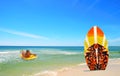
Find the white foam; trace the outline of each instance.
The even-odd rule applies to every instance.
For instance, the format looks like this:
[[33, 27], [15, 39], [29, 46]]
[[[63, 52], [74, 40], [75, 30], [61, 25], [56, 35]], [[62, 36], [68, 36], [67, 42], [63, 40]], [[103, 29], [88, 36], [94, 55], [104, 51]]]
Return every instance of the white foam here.
[[109, 59], [109, 62], [108, 63], [116, 64], [120, 64], [120, 58], [112, 58], [114, 59]]
[[57, 72], [53, 71], [45, 71], [32, 75], [35, 76], [57, 76]]
[[0, 54], [10, 54], [11, 52], [11, 54], [15, 53], [19, 53], [19, 51], [6, 51], [4, 52], [0, 52]]
[[82, 64], [78, 64], [78, 66], [85, 65], [87, 64], [85, 63], [80, 63]]
[[[72, 70], [75, 66], [71, 66], [69, 67], [64, 67], [60, 69], [53, 71], [48, 71], [48, 70], [37, 73], [32, 75], [33, 76], [57, 76], [59, 72], [64, 72], [70, 70]], [[75, 65], [77, 66], [81, 65], [85, 65], [85, 63], [81, 63], [83, 64]]]
[[[64, 72], [73, 68], [68, 67], [63, 67], [65, 68], [61, 68], [61, 69], [57, 71], [61, 72]], [[72, 66], [71, 65], [71, 67], [72, 67]]]
[[10, 60], [15, 60], [19, 58], [19, 53], [21, 52], [17, 51], [3, 51], [1, 52], [0, 53], [0, 63], [5, 62], [12, 61]]
[[0, 63], [5, 61], [5, 59], [0, 59]]

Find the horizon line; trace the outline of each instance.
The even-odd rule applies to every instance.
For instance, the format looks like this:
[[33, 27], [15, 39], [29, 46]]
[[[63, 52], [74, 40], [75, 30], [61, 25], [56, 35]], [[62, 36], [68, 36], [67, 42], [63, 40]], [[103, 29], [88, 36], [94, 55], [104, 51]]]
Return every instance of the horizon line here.
[[[47, 47], [45, 45], [41, 46], [42, 45], [0, 45], [1, 46], [24, 46], [22, 47], [26, 46], [24, 47], [28, 46], [28, 47], [32, 46], [43, 47]], [[72, 45], [74, 46], [69, 45], [71, 46], [67, 45], [59, 46], [61, 45], [52, 46], [54, 45], [49, 45], [49, 47], [81, 47], [81, 45], [79, 46], [74, 45], [76, 46]], [[120, 46], [118, 45], [112, 45], [110, 46], [107, 47], [116, 46]], [[83, 44], [82, 46], [84, 47]], [[47, 46], [48, 46], [48, 45], [47, 44]]]

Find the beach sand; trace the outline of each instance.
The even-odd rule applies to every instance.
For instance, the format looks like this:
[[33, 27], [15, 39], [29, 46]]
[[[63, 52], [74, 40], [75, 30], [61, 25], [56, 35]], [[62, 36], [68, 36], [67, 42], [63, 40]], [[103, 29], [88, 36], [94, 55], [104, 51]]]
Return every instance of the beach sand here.
[[34, 76], [89, 76], [87, 75], [92, 76], [100, 76], [98, 75], [103, 76], [120, 76], [120, 59], [110, 59], [108, 64], [106, 70], [102, 70], [90, 71], [87, 65], [85, 64], [87, 63], [77, 65], [77, 66], [68, 67], [64, 68], [54, 71], [46, 71], [35, 74]]

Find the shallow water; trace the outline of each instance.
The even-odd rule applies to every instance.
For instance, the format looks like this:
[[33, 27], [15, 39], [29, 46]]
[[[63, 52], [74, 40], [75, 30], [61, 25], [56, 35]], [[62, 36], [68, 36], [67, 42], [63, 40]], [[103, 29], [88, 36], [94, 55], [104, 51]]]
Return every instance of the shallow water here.
[[[49, 47], [45, 46], [47, 47], [30, 46], [0, 46], [0, 76], [27, 76], [32, 75], [36, 73], [41, 71], [45, 71], [54, 69], [58, 69], [62, 67], [71, 66], [78, 64], [83, 63], [85, 62], [84, 57], [84, 48], [82, 47]], [[22, 50], [26, 50], [28, 49], [32, 51], [30, 52], [37, 54], [38, 58], [33, 60], [26, 61], [26, 60], [21, 59], [20, 55], [20, 51]], [[111, 58], [120, 58], [120, 47], [115, 46], [113, 47], [109, 47], [110, 53], [109, 51], [110, 57]]]

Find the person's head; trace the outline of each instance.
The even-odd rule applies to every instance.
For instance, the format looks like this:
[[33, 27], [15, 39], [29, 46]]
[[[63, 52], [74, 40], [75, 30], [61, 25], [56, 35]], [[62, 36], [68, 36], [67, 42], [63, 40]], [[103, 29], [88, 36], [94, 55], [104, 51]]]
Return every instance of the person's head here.
[[31, 52], [28, 50], [26, 50], [26, 52]]

